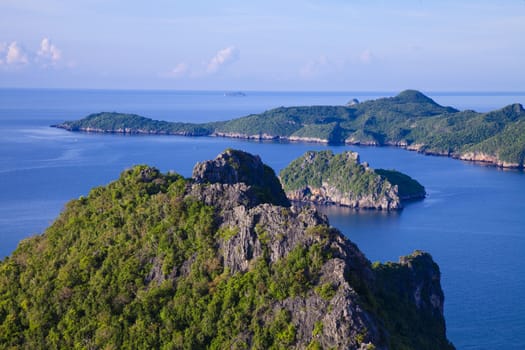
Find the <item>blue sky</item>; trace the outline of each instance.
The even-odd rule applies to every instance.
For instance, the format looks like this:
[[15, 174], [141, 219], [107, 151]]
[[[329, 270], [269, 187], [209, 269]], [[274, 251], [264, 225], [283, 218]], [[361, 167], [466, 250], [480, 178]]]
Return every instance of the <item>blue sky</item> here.
[[0, 87], [127, 88], [197, 90], [238, 90], [393, 91], [411, 88], [432, 91], [525, 91], [525, 0], [487, 1], [438, 1], [410, 0], [406, 1], [342, 0], [190, 1], [165, 0], [141, 1], [103, 0], [0, 0]]

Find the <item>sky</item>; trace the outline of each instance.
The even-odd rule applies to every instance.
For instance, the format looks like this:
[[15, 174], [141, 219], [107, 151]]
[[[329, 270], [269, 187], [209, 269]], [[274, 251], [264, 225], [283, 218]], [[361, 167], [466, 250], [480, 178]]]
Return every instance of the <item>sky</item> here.
[[400, 0], [396, 1], [364, 0], [254, 0], [188, 1], [170, 0], [134, 1], [112, 0], [0, 0], [0, 87], [130, 89], [320, 91], [397, 91], [409, 88], [431, 91], [525, 91], [525, 0], [455, 1]]

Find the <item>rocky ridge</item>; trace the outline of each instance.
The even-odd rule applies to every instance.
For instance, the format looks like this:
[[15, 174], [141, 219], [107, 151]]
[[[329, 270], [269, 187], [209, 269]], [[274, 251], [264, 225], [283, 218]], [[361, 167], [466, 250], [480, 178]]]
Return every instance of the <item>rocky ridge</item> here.
[[[371, 303], [385, 304], [402, 302], [409, 308], [424, 318], [426, 323], [430, 318], [440, 332], [431, 336], [439, 349], [453, 348], [444, 336], [443, 302], [444, 298], [440, 285], [440, 271], [429, 254], [419, 251], [401, 258], [399, 263], [371, 264], [355, 245], [334, 228], [330, 228], [327, 218], [311, 207], [284, 207], [271, 204], [247, 194], [252, 186], [261, 184], [260, 179], [252, 174], [262, 174], [260, 158], [240, 151], [227, 150], [212, 161], [197, 164], [193, 173], [194, 183], [191, 187], [191, 194], [208, 204], [214, 205], [220, 212], [221, 221], [220, 227], [227, 230], [234, 230], [235, 234], [219, 243], [224, 265], [234, 273], [241, 273], [249, 270], [254, 261], [266, 257], [273, 264], [278, 263], [298, 247], [310, 247], [320, 244], [325, 251], [329, 251], [331, 257], [323, 263], [313, 287], [302, 296], [290, 297], [270, 303], [274, 314], [287, 310], [296, 329], [296, 342], [292, 348], [301, 349], [316, 344], [323, 348], [354, 349], [381, 349], [396, 348], [398, 340], [385, 325], [393, 319], [402, 318], [406, 315], [388, 315], [387, 320], [381, 319]], [[250, 166], [230, 166], [231, 158], [239, 161]], [[349, 152], [345, 156], [358, 161], [357, 154]], [[243, 179], [247, 182], [235, 183], [234, 179]], [[326, 295], [319, 291], [323, 289], [329, 290]], [[229, 200], [217, 200], [217, 192], [221, 198]], [[403, 339], [409, 343], [414, 340]]]
[[[44, 235], [24, 241], [13, 255], [0, 264], [0, 327], [7, 332], [0, 334], [0, 347], [72, 347], [75, 343], [94, 348], [148, 347], [185, 347], [323, 349], [454, 349], [446, 337], [439, 269], [428, 253], [418, 252], [400, 259], [399, 263], [371, 264], [357, 247], [329, 224], [325, 217], [310, 206], [291, 207], [278, 186], [278, 180], [257, 157], [241, 151], [227, 150], [213, 160], [197, 164], [192, 179], [183, 179], [175, 174], [164, 175], [154, 168], [141, 166], [125, 171], [120, 179], [106, 187], [96, 188], [88, 196], [72, 202]], [[30, 294], [36, 285], [47, 291]], [[108, 281], [121, 281], [115, 285]]]

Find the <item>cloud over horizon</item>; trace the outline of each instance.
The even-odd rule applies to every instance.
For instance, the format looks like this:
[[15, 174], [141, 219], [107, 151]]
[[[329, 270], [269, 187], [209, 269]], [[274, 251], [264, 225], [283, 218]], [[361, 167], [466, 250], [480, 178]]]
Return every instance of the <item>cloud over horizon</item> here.
[[55, 64], [59, 61], [61, 60], [62, 56], [61, 51], [53, 44], [51, 42], [48, 38], [43, 38], [41, 42], [40, 48], [37, 53], [38, 57], [46, 62], [50, 62], [51, 64]]
[[206, 71], [211, 74], [218, 72], [221, 68], [230, 64], [238, 60], [240, 56], [239, 50], [234, 46], [229, 46], [229, 47], [219, 50], [213, 58], [208, 63]]
[[5, 43], [0, 43], [0, 65], [11, 66], [21, 66], [35, 64], [42, 64], [44, 68], [50, 65], [56, 65], [62, 58], [62, 52], [47, 38], [43, 38], [37, 51], [30, 51], [25, 49], [23, 45], [20, 45], [17, 41], [13, 41], [9, 44]]
[[12, 41], [9, 45], [5, 43], [0, 43], [0, 65], [23, 65], [29, 63], [28, 55], [22, 46], [19, 45], [16, 41]]

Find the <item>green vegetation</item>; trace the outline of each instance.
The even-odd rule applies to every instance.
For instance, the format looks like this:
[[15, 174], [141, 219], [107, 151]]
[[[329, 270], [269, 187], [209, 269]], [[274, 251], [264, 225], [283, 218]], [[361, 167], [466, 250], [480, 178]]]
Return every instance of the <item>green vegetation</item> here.
[[345, 152], [335, 155], [331, 150], [315, 152], [313, 151], [306, 152], [303, 156], [298, 158], [293, 161], [285, 168], [279, 174], [283, 187], [286, 192], [301, 189], [308, 186], [318, 188], [320, 188], [324, 182], [344, 193], [350, 193], [357, 196], [372, 193], [383, 193], [387, 188], [383, 188], [381, 178], [370, 169], [359, 163], [357, 153], [349, 152]]
[[127, 114], [112, 112], [103, 112], [90, 115], [80, 120], [76, 121], [65, 122], [59, 125], [54, 126], [73, 131], [84, 131], [114, 133], [145, 134], [160, 134], [175, 135], [198, 136], [205, 136], [210, 134], [215, 127], [222, 123], [199, 124], [172, 122], [154, 120], [133, 114]]
[[193, 136], [220, 135], [239, 137], [313, 140], [335, 144], [353, 143], [358, 144], [393, 145], [408, 147], [424, 153], [452, 156], [462, 158], [466, 152], [483, 153], [476, 156], [480, 159], [485, 155], [493, 158], [491, 162], [507, 166], [524, 167], [525, 141], [522, 134], [515, 130], [524, 130], [525, 112], [520, 104], [511, 105], [499, 110], [487, 113], [479, 113], [472, 111], [459, 111], [451, 107], [443, 107], [418, 91], [407, 90], [394, 97], [367, 101], [349, 106], [280, 107], [265, 112], [223, 122], [196, 124], [157, 121], [130, 114], [108, 113], [93, 114], [79, 121], [65, 122], [56, 126], [74, 131], [84, 130], [89, 131], [189, 135]]
[[[367, 308], [377, 314], [383, 319], [388, 330], [397, 334], [389, 340], [389, 349], [411, 349], [415, 343], [419, 349], [452, 349], [453, 347], [447, 340], [438, 336], [443, 325], [436, 321], [434, 313], [422, 305], [414, 310], [413, 305], [413, 298], [414, 276], [425, 276], [429, 283], [424, 284], [419, 291], [421, 300], [437, 300], [443, 296], [441, 291], [432, 282], [433, 275], [428, 275], [428, 256], [418, 250], [404, 259], [410, 259], [410, 267], [406, 264], [387, 263], [383, 264], [375, 263], [371, 266], [378, 279], [378, 283], [375, 296], [365, 293], [366, 297]], [[430, 334], [434, 334], [434, 337], [422, 336], [422, 330], [430, 330]], [[439, 268], [434, 262], [434, 270], [439, 277]], [[404, 315], [399, 318], [395, 315]]]
[[[332, 151], [322, 151], [316, 152], [310, 151], [296, 159], [280, 172], [280, 178], [284, 189], [292, 199], [303, 200], [297, 197], [296, 192], [301, 196], [304, 191], [311, 192], [318, 189], [323, 189], [324, 196], [323, 201], [344, 204], [342, 200], [327, 197], [332, 196], [349, 198], [348, 202], [362, 198], [369, 197], [377, 201], [377, 207], [383, 204], [383, 200], [396, 201], [397, 196], [402, 199], [423, 198], [426, 194], [423, 186], [409, 176], [394, 170], [374, 170], [359, 162], [358, 154], [353, 152], [345, 152], [334, 155]], [[394, 184], [398, 186], [398, 193], [392, 193]]]
[[215, 349], [246, 348], [248, 339], [254, 349], [285, 349], [295, 342], [296, 333], [287, 310], [273, 311], [271, 301], [304, 295], [316, 281], [320, 268], [327, 258], [319, 244], [296, 247], [283, 259], [272, 265], [267, 257], [255, 261], [248, 272], [231, 275], [220, 261], [217, 242], [237, 234], [237, 228], [216, 228], [214, 210], [186, 194], [187, 181], [176, 174], [163, 175], [153, 168], [138, 166], [123, 173], [119, 180], [107, 186], [93, 189], [88, 196], [70, 202], [63, 213], [43, 235], [22, 241], [17, 250], [0, 264], [0, 348], [62, 348], [66, 349], [101, 348], [109, 349], [132, 348], [185, 349], [206, 348]]
[[522, 146], [525, 145], [525, 120], [519, 120], [506, 126], [505, 126], [502, 131], [491, 137], [481, 142], [465, 148], [465, 151], [490, 155], [494, 156], [499, 160], [511, 162], [522, 165], [525, 164], [525, 148]]
[[[373, 339], [376, 344], [390, 344], [392, 349], [447, 349], [442, 312], [430, 317], [406, 297], [415, 291], [404, 279], [414, 275], [401, 269], [397, 264], [371, 266], [356, 247], [312, 212], [295, 213], [288, 207], [274, 207], [266, 202], [251, 209], [267, 211], [239, 218], [249, 220], [273, 213], [271, 218], [253, 224], [253, 235], [232, 249], [237, 251], [245, 244], [260, 248], [258, 256], [251, 250], [248, 267], [242, 270], [228, 267], [223, 249], [241, 236], [242, 225], [221, 225], [227, 217], [251, 210], [234, 205], [234, 210], [207, 205], [192, 192], [198, 187], [204, 191], [219, 187], [186, 179], [175, 173], [161, 174], [157, 169], [142, 165], [123, 172], [118, 180], [104, 187], [93, 188], [87, 196], [69, 202], [57, 220], [41, 235], [22, 241], [14, 253], [0, 262], [0, 349], [288, 349], [299, 345], [318, 350], [337, 332], [317, 317], [305, 332], [304, 326], [290, 310], [306, 305], [304, 300], [314, 300], [319, 307], [330, 313], [334, 297], [339, 296], [351, 317], [358, 317], [363, 307], [373, 313], [362, 317], [363, 322], [377, 322], [370, 328], [357, 326], [338, 340], [355, 345]], [[299, 224], [286, 229], [288, 236], [276, 233], [275, 223], [296, 219]], [[328, 263], [345, 264], [344, 275], [331, 274]], [[433, 290], [422, 289], [426, 301], [435, 288], [440, 293], [439, 279], [432, 278]], [[413, 264], [423, 276], [428, 275], [428, 262]], [[275, 252], [287, 247], [281, 258], [275, 258]], [[232, 195], [216, 189], [213, 196]]]
[[410, 199], [423, 198], [426, 194], [425, 188], [417, 181], [407, 175], [395, 170], [375, 169], [374, 172], [380, 175], [393, 185], [398, 185], [398, 194], [401, 199]]

